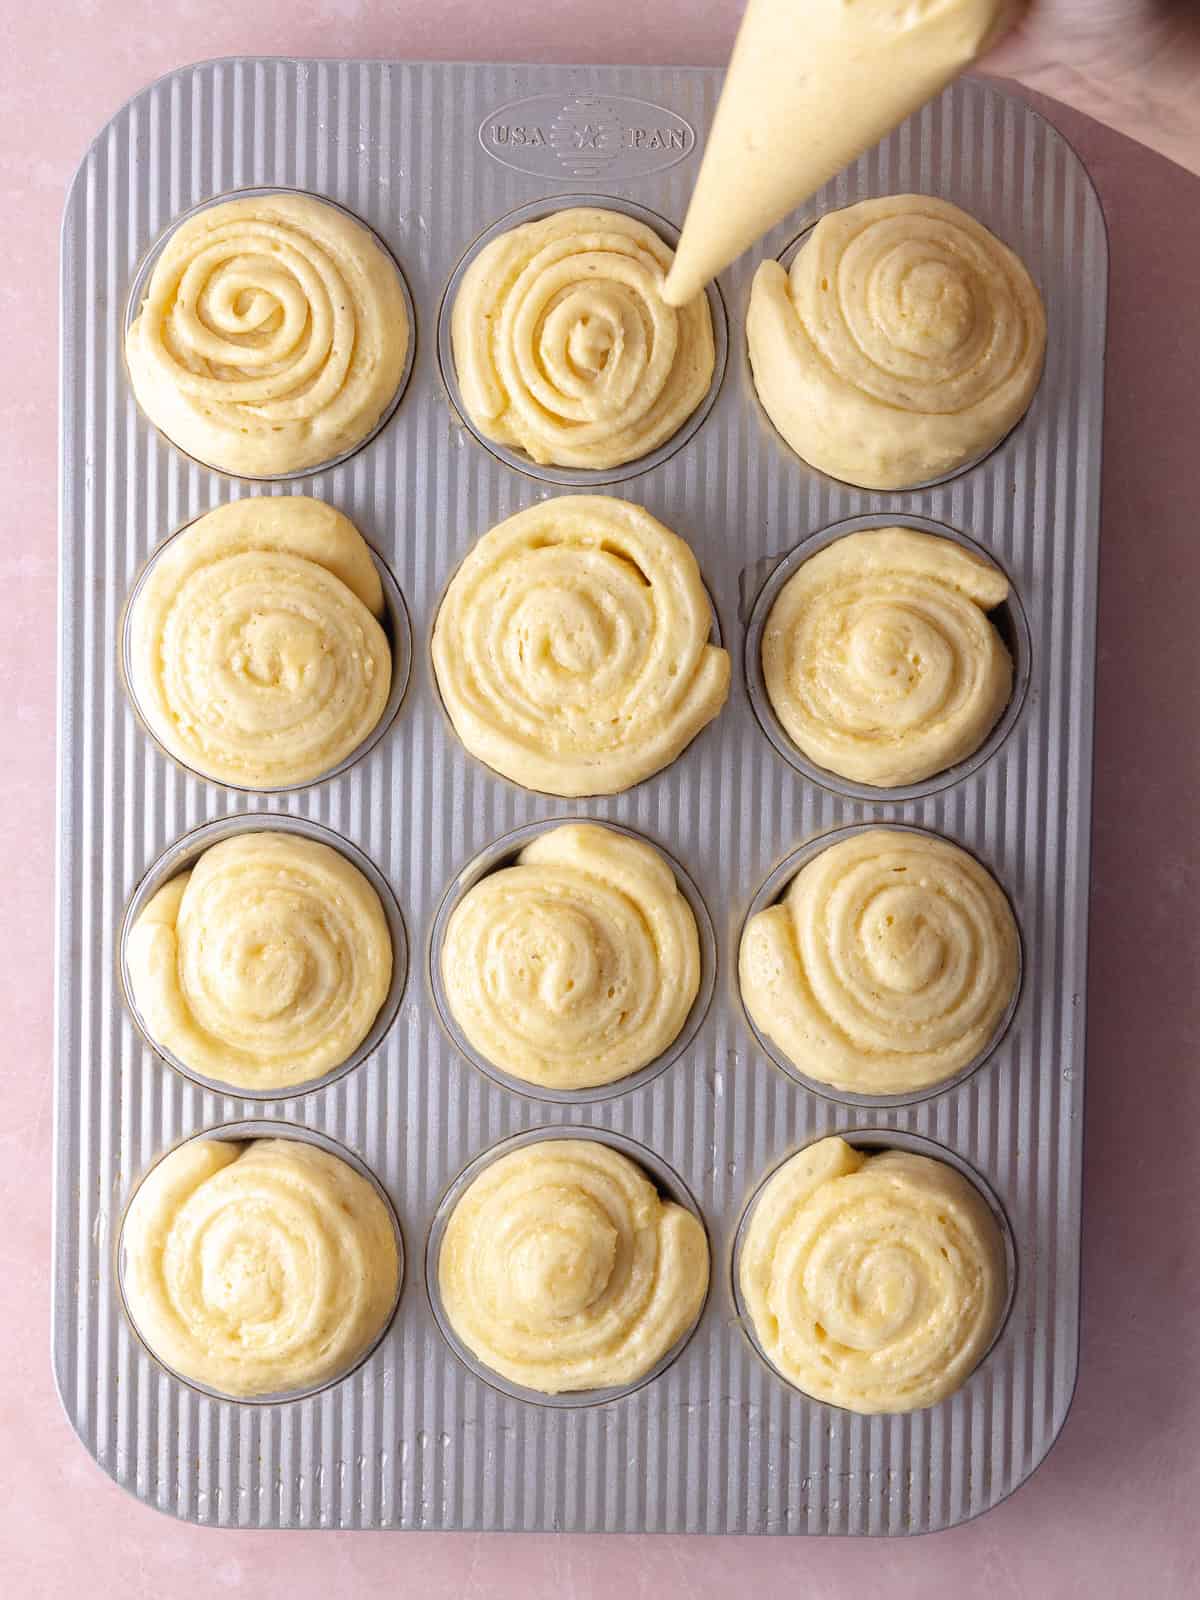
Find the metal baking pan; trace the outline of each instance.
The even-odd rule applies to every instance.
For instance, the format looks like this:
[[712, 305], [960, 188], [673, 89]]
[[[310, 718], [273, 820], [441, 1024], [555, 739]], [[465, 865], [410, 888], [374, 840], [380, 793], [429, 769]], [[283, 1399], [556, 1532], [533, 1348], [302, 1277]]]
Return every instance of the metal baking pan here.
[[[429, 659], [429, 635], [443, 586], [477, 537], [506, 515], [575, 481], [485, 449], [457, 414], [438, 350], [446, 287], [474, 241], [508, 215], [585, 194], [656, 215], [667, 238], [681, 221], [720, 82], [712, 70], [233, 59], [183, 68], [145, 90], [114, 116], [85, 156], [67, 201], [62, 254], [61, 633], [54, 1303], [54, 1364], [64, 1405], [86, 1448], [112, 1477], [148, 1503], [189, 1521], [218, 1526], [909, 1533], [949, 1526], [992, 1507], [1033, 1471], [1063, 1425], [1076, 1373], [1085, 979], [1101, 417], [1107, 258], [1104, 223], [1091, 183], [1064, 139], [1018, 100], [979, 82], [961, 81], [824, 189], [811, 209], [722, 276], [713, 304], [728, 332], [725, 371], [707, 415], [649, 460], [600, 477], [606, 491], [639, 502], [692, 543], [735, 665], [730, 703], [671, 768], [622, 796], [570, 803], [519, 790], [468, 757], [440, 709]], [[861, 493], [808, 470], [780, 441], [756, 403], [745, 354], [744, 311], [757, 254], [781, 254], [816, 213], [875, 194], [916, 189], [959, 202], [1019, 251], [1043, 291], [1050, 324], [1045, 376], [1029, 414], [995, 453], [947, 482], [904, 494]], [[353, 518], [397, 582], [412, 625], [412, 669], [405, 699], [375, 746], [324, 783], [255, 795], [204, 782], [169, 760], [142, 729], [121, 686], [121, 612], [145, 560], [169, 533], [232, 495], [305, 490]], [[415, 365], [396, 410], [370, 443], [336, 466], [283, 484], [240, 483], [184, 458], [137, 413], [121, 347], [130, 292], [147, 253], [174, 218], [216, 195], [257, 185], [300, 188], [334, 199], [373, 227], [401, 264], [415, 310]], [[333, 1138], [375, 1175], [393, 1202], [409, 1262], [397, 1312], [379, 1347], [350, 1377], [307, 1399], [267, 1404], [227, 1403], [171, 1377], [145, 1352], [122, 1313], [114, 1239], [132, 1187], [164, 1149], [194, 1133], [263, 1118]], [[358, 849], [393, 889], [411, 952], [395, 1018], [366, 1059], [309, 1093], [269, 1099], [226, 1095], [171, 1068], [146, 1043], [122, 1000], [118, 943], [124, 915], [146, 874], [194, 828], [251, 812], [312, 822]], [[906, 1105], [856, 1104], [810, 1088], [772, 1062], [749, 1029], [736, 989], [736, 942], [749, 905], [780, 863], [824, 833], [872, 820], [908, 823], [952, 838], [989, 864], [1013, 903], [1025, 946], [1022, 995], [1002, 1039], [975, 1072]], [[1007, 1222], [1015, 1264], [1013, 1305], [993, 1350], [961, 1392], [932, 1410], [863, 1419], [805, 1399], [767, 1369], [738, 1320], [731, 1257], [743, 1211], [765, 1176], [798, 1145], [832, 1131], [941, 1149], [977, 1179]], [[465, 1058], [438, 1016], [428, 958], [439, 906], [517, 828], [568, 814], [608, 819], [655, 840], [682, 869], [713, 923], [714, 996], [681, 1053], [621, 1092], [553, 1100], [515, 1089]], [[615, 1134], [695, 1200], [713, 1245], [713, 1284], [697, 1330], [654, 1381], [600, 1403], [545, 1405], [502, 1392], [455, 1355], [433, 1315], [423, 1262], [440, 1203], [469, 1164], [524, 1131], [562, 1125]], [[982, 758], [905, 798], [847, 793], [777, 750], [756, 715], [744, 652], [757, 598], [779, 560], [849, 518], [878, 515], [938, 523], [979, 543], [1012, 577], [1025, 698]]]

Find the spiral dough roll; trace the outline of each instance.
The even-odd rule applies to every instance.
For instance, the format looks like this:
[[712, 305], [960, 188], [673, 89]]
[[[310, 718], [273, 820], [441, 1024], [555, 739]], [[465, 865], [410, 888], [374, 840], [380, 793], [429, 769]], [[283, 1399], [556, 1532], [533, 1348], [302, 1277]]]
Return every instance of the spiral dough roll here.
[[345, 1373], [377, 1338], [391, 1313], [399, 1285], [400, 1257], [389, 1211], [372, 1185], [344, 1161], [302, 1140], [281, 1138], [239, 1143], [207, 1139], [185, 1143], [158, 1163], [135, 1194], [122, 1231], [125, 1299], [134, 1325], [152, 1352], [176, 1373], [230, 1396], [266, 1395], [309, 1388]]
[[463, 277], [452, 311], [452, 342], [461, 395], [468, 417], [485, 437], [522, 450], [537, 463], [580, 468], [609, 468], [648, 454], [677, 431], [705, 397], [713, 375], [715, 355], [710, 309], [703, 293], [678, 310], [665, 304], [659, 293], [674, 254], [650, 227], [622, 213], [576, 207], [514, 228], [489, 243], [471, 263]]
[[1013, 675], [1011, 658], [986, 613], [1006, 600], [1009, 584], [998, 568], [948, 539], [898, 527], [850, 534], [805, 560], [774, 601], [763, 634], [761, 656], [767, 694], [785, 732], [804, 755], [840, 776], [877, 787], [919, 782], [969, 756], [983, 743], [1010, 701]]
[[318, 467], [350, 450], [371, 433], [392, 401], [404, 370], [410, 334], [405, 297], [394, 263], [369, 229], [335, 206], [305, 194], [273, 194], [232, 200], [203, 209], [175, 227], [154, 266], [140, 310], [126, 337], [127, 363], [136, 398], [149, 419], [181, 449], [212, 467], [241, 476], [266, 477]]
[[803, 1074], [844, 1090], [869, 1094], [913, 1092], [949, 1078], [972, 1062], [992, 1041], [1015, 992], [1019, 975], [1019, 937], [1009, 902], [990, 874], [964, 851], [942, 839], [909, 831], [870, 829], [830, 845], [798, 872], [782, 901], [755, 914], [747, 922], [740, 949], [739, 970], [742, 995], [751, 1019]]
[[346, 1060], [368, 1034], [390, 988], [393, 958], [390, 933], [378, 894], [361, 872], [339, 852], [323, 843], [281, 831], [235, 835], [207, 849], [191, 870], [173, 878], [151, 898], [129, 931], [125, 951], [132, 998], [151, 1038], [189, 1068], [209, 1078], [250, 1091], [300, 1085], [326, 1074]]
[[648, 1372], [692, 1327], [704, 1302], [710, 1269], [704, 1226], [690, 1210], [662, 1198], [641, 1170], [623, 1154], [598, 1140], [553, 1138], [517, 1149], [489, 1164], [455, 1204], [441, 1243], [437, 1271], [443, 1309], [458, 1338], [486, 1366], [515, 1383], [549, 1394], [630, 1384]]
[[391, 684], [391, 652], [379, 618], [383, 612], [382, 586], [365, 541], [347, 518], [322, 502], [301, 497], [257, 497], [234, 501], [210, 512], [168, 542], [153, 562], [131, 610], [129, 628], [130, 686], [149, 728], [173, 756], [218, 782], [258, 788], [304, 783], [335, 767], [368, 737], [384, 711]]
[[710, 603], [694, 556], [685, 542], [636, 505], [601, 496], [569, 496], [540, 502], [491, 529], [470, 553], [447, 588], [433, 631], [433, 659], [443, 702], [461, 740], [474, 755], [519, 785], [567, 797], [621, 791], [664, 768], [720, 710], [728, 694], [730, 667], [727, 652], [708, 642], [712, 623]]
[[582, 1089], [609, 1083], [638, 1070], [666, 1050], [681, 1030], [700, 985], [700, 951], [695, 918], [663, 856], [649, 844], [596, 824], [566, 824], [541, 835], [522, 850], [515, 864], [485, 876], [462, 897], [448, 924], [440, 960], [450, 1011], [473, 1047], [496, 1066], [526, 1081], [558, 1089]]
[[747, 317], [749, 354], [759, 397], [773, 423], [793, 449], [810, 464], [846, 482], [873, 489], [904, 489], [956, 471], [997, 444], [1027, 410], [1040, 379], [1046, 342], [1045, 313], [1039, 292], [1021, 260], [983, 226], [954, 205], [927, 195], [898, 195], [865, 201], [821, 218], [796, 256], [789, 275], [775, 260], [762, 262], [754, 279]]
[[972, 1184], [946, 1163], [907, 1152], [889, 1150], [870, 1157], [832, 1136], [801, 1151], [784, 1164], [765, 1185], [750, 1217], [739, 1258], [739, 1286], [758, 1342], [777, 1371], [815, 1399], [861, 1413], [899, 1413], [929, 1406], [957, 1390], [983, 1358], [996, 1333], [1008, 1293], [1004, 1242], [993, 1214]]

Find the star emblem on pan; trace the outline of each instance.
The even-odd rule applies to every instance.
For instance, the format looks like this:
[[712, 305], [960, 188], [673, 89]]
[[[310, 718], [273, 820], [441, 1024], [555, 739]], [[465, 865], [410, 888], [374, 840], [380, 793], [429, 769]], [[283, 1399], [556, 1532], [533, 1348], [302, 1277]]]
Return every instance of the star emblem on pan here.
[[554, 120], [550, 132], [550, 143], [565, 170], [574, 177], [594, 177], [605, 171], [621, 152], [624, 131], [622, 122], [614, 107], [606, 101], [595, 97], [577, 97], [564, 105]]

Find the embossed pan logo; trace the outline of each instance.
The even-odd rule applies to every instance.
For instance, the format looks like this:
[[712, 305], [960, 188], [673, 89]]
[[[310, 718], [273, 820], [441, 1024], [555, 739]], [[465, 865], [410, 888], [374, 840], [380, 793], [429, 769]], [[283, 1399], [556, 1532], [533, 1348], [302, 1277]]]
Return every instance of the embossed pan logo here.
[[585, 95], [565, 99], [560, 95], [539, 95], [512, 102], [487, 115], [479, 127], [479, 142], [491, 157], [518, 171], [553, 179], [635, 178], [662, 170], [685, 158], [695, 146], [695, 130], [682, 116], [660, 105], [625, 96]]

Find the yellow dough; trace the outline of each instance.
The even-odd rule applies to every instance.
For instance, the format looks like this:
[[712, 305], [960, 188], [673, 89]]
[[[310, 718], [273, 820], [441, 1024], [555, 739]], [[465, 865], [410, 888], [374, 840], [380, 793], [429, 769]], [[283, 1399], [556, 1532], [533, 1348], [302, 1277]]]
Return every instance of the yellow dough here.
[[210, 512], [168, 542], [153, 562], [131, 610], [129, 625], [131, 689], [152, 733], [176, 759], [215, 781], [259, 789], [305, 783], [334, 768], [363, 742], [383, 714], [391, 684], [391, 652], [378, 618], [383, 614], [383, 590], [367, 545], [348, 518], [324, 503], [303, 497], [239, 499]]
[[451, 326], [455, 365], [466, 414], [482, 434], [496, 443], [521, 449], [536, 462], [578, 468], [608, 468], [647, 455], [675, 433], [707, 395], [714, 369], [714, 340], [708, 300], [702, 293], [677, 310], [664, 304], [659, 293], [674, 254], [650, 227], [624, 214], [593, 208], [573, 208], [516, 227], [490, 242], [467, 267], [454, 303]]
[[501, 1069], [528, 1082], [565, 1090], [595, 1087], [634, 1073], [668, 1049], [684, 1024], [700, 984], [700, 952], [695, 918], [664, 857], [653, 846], [597, 824], [565, 824], [537, 837], [521, 851], [515, 864], [487, 875], [463, 896], [448, 923], [441, 959], [448, 1003], [458, 1024], [476, 1051]]
[[394, 1230], [387, 1208], [371, 1184], [345, 1162], [302, 1140], [282, 1138], [239, 1143], [209, 1139], [188, 1142], [166, 1156], [148, 1175], [130, 1205], [123, 1231], [125, 1299], [134, 1324], [151, 1351], [171, 1370], [229, 1396], [255, 1396], [307, 1389], [345, 1373], [381, 1333], [396, 1299], [400, 1266]]
[[141, 308], [127, 335], [126, 356], [134, 392], [145, 414], [177, 446], [207, 465], [240, 476], [266, 477], [315, 468], [351, 450], [371, 433], [394, 398], [405, 364], [410, 334], [405, 298], [395, 265], [370, 230], [334, 205], [306, 194], [275, 194], [230, 200], [195, 213], [172, 232], [151, 273]]
[[974, 1060], [991, 1040], [1015, 993], [1019, 974], [1019, 940], [1015, 920], [1003, 890], [974, 858], [942, 838], [876, 827], [830, 845], [800, 870], [780, 902], [753, 915], [745, 926], [739, 956], [740, 991], [750, 1017], [800, 1071], [817, 1080], [851, 1092], [872, 1094], [916, 1091], [950, 1078]]
[[821, 218], [786, 273], [778, 261], [763, 261], [755, 275], [747, 316], [749, 353], [758, 395], [772, 422], [791, 447], [811, 465], [851, 484], [874, 489], [904, 489], [958, 470], [996, 445], [1028, 409], [1041, 376], [1046, 336], [1045, 314], [1039, 292], [1019, 258], [964, 210], [930, 195], [900, 195], [868, 200]]
[[459, 1199], [447, 1224], [438, 1259], [438, 1280], [444, 1310], [457, 1336], [483, 1364], [516, 1383], [549, 1394], [630, 1384], [645, 1374], [692, 1328], [708, 1291], [709, 1257], [704, 1227], [690, 1211], [661, 1197], [642, 1171], [622, 1153], [598, 1141], [553, 1138], [522, 1147], [488, 1165]]
[[615, 793], [665, 768], [720, 710], [729, 692], [730, 664], [726, 651], [709, 643], [713, 612], [694, 556], [685, 542], [639, 507], [606, 496], [570, 496], [539, 502], [496, 526], [471, 551], [446, 590], [433, 632], [433, 658], [442, 700], [460, 738], [471, 753], [518, 785], [563, 796]]
[[174, 877], [152, 897], [129, 931], [125, 948], [132, 998], [152, 1039], [194, 1072], [251, 1091], [305, 1084], [334, 1069], [352, 1055], [370, 1030], [391, 986], [393, 951], [387, 921], [375, 888], [340, 852], [320, 842], [278, 830], [235, 835], [208, 848], [189, 871]]
[[763, 632], [761, 656], [767, 694], [785, 732], [802, 753], [829, 770], [861, 783], [886, 787], [918, 782], [968, 757], [983, 743], [1010, 701], [1013, 675], [1011, 658], [986, 613], [1006, 600], [1009, 584], [999, 569], [951, 540], [899, 527], [849, 534], [805, 560], [776, 597]]
[[987, 1351], [998, 1328], [1008, 1291], [1003, 1240], [994, 1216], [974, 1186], [946, 1163], [903, 1151], [885, 1151], [872, 1157], [831, 1136], [801, 1151], [784, 1164], [765, 1185], [751, 1215], [740, 1254], [739, 1279], [743, 1299], [760, 1346], [780, 1374], [815, 1399], [864, 1414], [905, 1412], [929, 1406], [960, 1388]]

